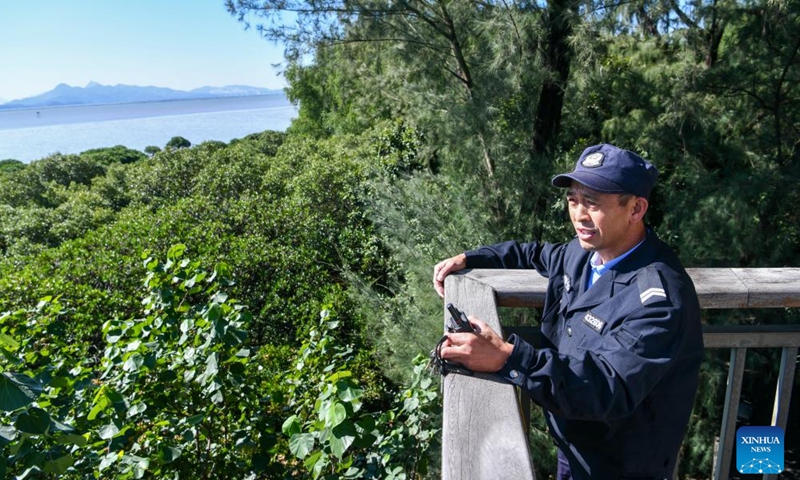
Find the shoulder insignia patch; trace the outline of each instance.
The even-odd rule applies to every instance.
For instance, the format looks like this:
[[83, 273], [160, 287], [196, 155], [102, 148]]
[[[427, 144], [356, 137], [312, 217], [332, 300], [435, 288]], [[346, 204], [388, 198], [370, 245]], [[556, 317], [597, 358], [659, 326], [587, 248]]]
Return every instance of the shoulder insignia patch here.
[[584, 323], [599, 333], [600, 333], [605, 325], [605, 321], [596, 316], [590, 311], [584, 315], [583, 320]]
[[654, 266], [650, 265], [642, 269], [637, 275], [637, 282], [640, 295], [640, 300], [643, 305], [648, 305], [662, 301], [664, 301], [668, 299], [660, 274]]

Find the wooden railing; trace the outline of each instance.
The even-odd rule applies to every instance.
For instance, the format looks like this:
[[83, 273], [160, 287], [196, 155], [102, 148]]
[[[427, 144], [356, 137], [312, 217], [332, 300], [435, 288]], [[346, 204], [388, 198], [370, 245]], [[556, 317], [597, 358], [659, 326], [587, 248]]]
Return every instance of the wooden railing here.
[[[489, 375], [476, 374], [472, 376], [452, 374], [445, 377], [443, 385], [444, 405], [442, 441], [442, 476], [444, 480], [517, 479], [536, 479], [528, 448], [526, 420], [530, 402], [521, 402], [516, 388]], [[705, 348], [731, 348], [726, 396], [715, 464], [710, 477], [716, 479], [728, 479], [735, 436], [736, 420], [744, 371], [744, 362], [748, 348], [782, 348], [781, 362], [776, 389], [772, 423], [785, 429], [800, 340], [800, 325], [747, 326], [704, 327]], [[725, 269], [687, 269], [695, 285], [702, 309], [775, 308], [800, 307], [800, 268]], [[467, 313], [483, 319], [494, 329], [504, 335], [498, 313], [498, 307], [542, 308], [548, 280], [531, 270], [509, 270], [475, 269], [448, 276], [445, 281], [445, 303], [451, 302]], [[525, 328], [516, 330], [525, 335]]]

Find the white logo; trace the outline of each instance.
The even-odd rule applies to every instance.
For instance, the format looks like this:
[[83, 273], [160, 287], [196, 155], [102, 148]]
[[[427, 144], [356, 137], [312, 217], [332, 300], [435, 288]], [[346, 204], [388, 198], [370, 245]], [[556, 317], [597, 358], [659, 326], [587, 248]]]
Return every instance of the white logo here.
[[572, 288], [571, 282], [571, 278], [566, 274], [564, 274], [563, 277], [564, 288], [566, 292], [571, 292]]
[[604, 155], [598, 152], [589, 155], [581, 162], [584, 167], [591, 168], [595, 168], [601, 166], [603, 163]]

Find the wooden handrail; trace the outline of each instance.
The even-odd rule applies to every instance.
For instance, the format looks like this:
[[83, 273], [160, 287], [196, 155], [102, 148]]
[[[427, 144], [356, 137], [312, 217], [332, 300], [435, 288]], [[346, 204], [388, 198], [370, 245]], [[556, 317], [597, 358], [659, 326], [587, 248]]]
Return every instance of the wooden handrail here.
[[[535, 479], [534, 469], [530, 459], [526, 429], [521, 413], [524, 409], [513, 386], [493, 380], [491, 376], [448, 375], [443, 382], [444, 402], [442, 461], [442, 479], [501, 479], [506, 478]], [[737, 410], [742, 382], [743, 366], [747, 348], [764, 347], [779, 347], [783, 349], [772, 424], [785, 428], [800, 337], [800, 325], [766, 326], [704, 326], [705, 348], [731, 348], [731, 359], [719, 448], [712, 478], [727, 478], [731, 459]], [[800, 307], [800, 268], [696, 268], [687, 270], [695, 285], [702, 309], [777, 308]], [[533, 270], [474, 269], [448, 276], [445, 282], [445, 300], [484, 320], [494, 329], [503, 334], [497, 309], [501, 307], [542, 308], [548, 281]]]
[[[695, 285], [702, 309], [714, 309], [771, 308], [800, 307], [800, 268], [691, 268], [687, 270]], [[495, 291], [499, 307], [518, 307], [539, 308], [543, 307], [547, 283], [547, 279], [532, 270], [476, 269], [461, 272], [473, 280], [484, 284]]]

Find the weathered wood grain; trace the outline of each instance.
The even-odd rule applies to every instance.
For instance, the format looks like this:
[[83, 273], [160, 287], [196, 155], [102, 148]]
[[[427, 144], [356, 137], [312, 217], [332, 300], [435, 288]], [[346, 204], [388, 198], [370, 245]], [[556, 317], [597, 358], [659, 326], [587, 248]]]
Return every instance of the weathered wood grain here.
[[[536, 480], [531, 462], [525, 430], [520, 415], [520, 407], [514, 386], [489, 376], [469, 376], [449, 373], [444, 379], [444, 397], [442, 461], [442, 478], [446, 480], [496, 480], [505, 479]], [[484, 284], [464, 275], [449, 275], [445, 282], [445, 303], [451, 302], [462, 310], [487, 322], [496, 332], [501, 332], [494, 292]], [[445, 320], [449, 313], [445, 310]]]
[[738, 277], [746, 287], [749, 293], [748, 308], [790, 307], [800, 307], [800, 268], [731, 268], [732, 272]]
[[[800, 307], [800, 268], [692, 268], [687, 270], [695, 285], [702, 309], [775, 308]], [[530, 270], [476, 269], [465, 271], [465, 275], [485, 285], [495, 291], [498, 307], [518, 307], [541, 308], [543, 304], [548, 280], [540, 276], [536, 271]]]

